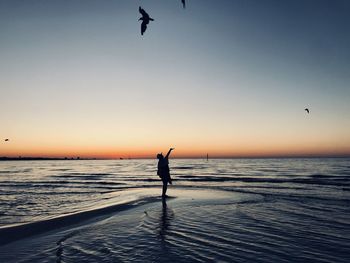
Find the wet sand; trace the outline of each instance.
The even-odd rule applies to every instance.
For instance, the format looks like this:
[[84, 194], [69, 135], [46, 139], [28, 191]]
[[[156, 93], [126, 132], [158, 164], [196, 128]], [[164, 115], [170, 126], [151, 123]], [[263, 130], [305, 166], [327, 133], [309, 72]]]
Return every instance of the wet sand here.
[[[319, 235], [313, 229], [319, 230], [326, 222], [310, 222], [304, 214], [305, 224], [293, 220], [293, 215], [287, 222], [282, 214], [274, 213], [274, 209], [287, 209], [279, 205], [278, 200], [268, 200], [263, 195], [228, 191], [193, 188], [169, 187], [169, 197], [164, 200], [159, 196], [162, 189], [156, 188], [129, 190], [122, 193], [116, 192], [114, 197], [102, 206], [98, 204], [90, 210], [52, 220], [46, 220], [33, 225], [32, 235], [12, 242], [0, 247], [0, 262], [197, 262], [300, 262], [304, 261], [325, 262], [347, 262], [347, 244], [344, 239], [343, 245], [335, 247], [332, 251], [322, 249], [323, 245], [328, 247], [333, 239], [337, 240], [345, 238], [341, 236], [342, 231], [327, 234]], [[75, 218], [71, 223], [66, 219], [71, 217]], [[49, 229], [41, 230], [49, 224]], [[288, 211], [291, 214], [298, 211]], [[18, 230], [13, 228], [14, 233]]]
[[[25, 230], [30, 232], [30, 236], [19, 238], [24, 226], [9, 228], [7, 234], [9, 243], [0, 247], [0, 257], [3, 262], [72, 262], [133, 261], [144, 262], [169, 260], [184, 261], [199, 259], [208, 260], [214, 257], [218, 259], [228, 260], [228, 257], [216, 255], [211, 246], [228, 246], [229, 240], [223, 237], [228, 233], [219, 233], [216, 227], [222, 220], [219, 216], [215, 218], [210, 210], [214, 207], [221, 207], [220, 209], [235, 211], [237, 205], [243, 202], [252, 202], [260, 196], [221, 191], [205, 190], [187, 190], [179, 188], [169, 188], [169, 198], [163, 199], [159, 196], [160, 189], [145, 189], [132, 190], [115, 197], [120, 203], [110, 203], [102, 207], [96, 207], [89, 212], [81, 213], [44, 221], [26, 226]], [[16, 241], [11, 240], [16, 236]]]

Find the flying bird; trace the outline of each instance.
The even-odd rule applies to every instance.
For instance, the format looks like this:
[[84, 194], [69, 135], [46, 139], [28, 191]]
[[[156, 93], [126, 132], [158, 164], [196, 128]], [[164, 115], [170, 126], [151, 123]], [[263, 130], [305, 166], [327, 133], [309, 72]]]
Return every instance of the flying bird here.
[[8, 139], [3, 140], [6, 142], [7, 142], [10, 140]]
[[309, 109], [307, 108], [305, 108], [305, 110], [309, 115]]
[[140, 7], [139, 8], [139, 12], [142, 16], [143, 17], [139, 18], [139, 21], [142, 20], [141, 27], [141, 35], [143, 35], [147, 28], [147, 24], [148, 25], [150, 21], [154, 21], [154, 19], [149, 16], [145, 11], [145, 10]]
[[186, 4], [185, 0], [181, 0], [184, 10], [186, 8]]

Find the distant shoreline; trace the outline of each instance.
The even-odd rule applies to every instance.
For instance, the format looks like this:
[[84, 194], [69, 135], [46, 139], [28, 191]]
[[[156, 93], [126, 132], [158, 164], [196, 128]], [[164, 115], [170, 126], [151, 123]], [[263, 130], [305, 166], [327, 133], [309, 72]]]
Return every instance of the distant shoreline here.
[[[74, 161], [85, 160], [149, 160], [155, 158], [136, 158], [138, 157], [132, 158], [99, 158], [93, 157], [89, 158], [71, 157], [0, 157], [0, 162], [3, 161], [59, 161], [69, 161], [76, 160]], [[340, 155], [338, 156], [277, 156], [255, 157], [215, 157], [209, 158], [209, 160], [222, 159], [320, 159], [343, 158], [350, 158], [350, 155]], [[206, 159], [206, 157], [175, 157], [171, 159], [192, 159], [196, 160], [201, 159]]]
[[56, 160], [102, 160], [104, 159], [92, 158], [84, 158], [76, 157], [78, 158], [68, 157], [61, 158], [41, 157], [0, 157], [0, 161], [35, 161]]

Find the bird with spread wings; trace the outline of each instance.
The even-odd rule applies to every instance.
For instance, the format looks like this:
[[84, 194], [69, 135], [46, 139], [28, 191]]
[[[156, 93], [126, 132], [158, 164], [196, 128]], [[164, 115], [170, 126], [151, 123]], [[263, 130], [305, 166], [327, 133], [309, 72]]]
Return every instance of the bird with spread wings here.
[[141, 27], [141, 34], [142, 36], [145, 32], [150, 21], [154, 21], [154, 19], [149, 16], [144, 9], [140, 6], [139, 9], [139, 11], [142, 16], [143, 17], [139, 18], [139, 21], [142, 20]]

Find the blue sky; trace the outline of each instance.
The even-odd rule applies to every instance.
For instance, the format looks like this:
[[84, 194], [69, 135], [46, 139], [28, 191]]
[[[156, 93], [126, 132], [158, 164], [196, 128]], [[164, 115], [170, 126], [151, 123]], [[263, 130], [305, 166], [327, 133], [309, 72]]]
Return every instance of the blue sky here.
[[[61, 155], [67, 152], [84, 155], [118, 156], [124, 154], [143, 156], [172, 145], [178, 148], [178, 155], [199, 155], [207, 151], [217, 155], [234, 156], [238, 155], [335, 154], [350, 154], [350, 90], [349, 86], [350, 72], [350, 2], [337, 0], [270, 1], [246, 0], [228, 1], [187, 0], [187, 8], [182, 10], [181, 1], [142, 0], [108, 1], [73, 0], [47, 1], [2, 1], [0, 3], [0, 90], [3, 95], [0, 99], [1, 136], [13, 138], [12, 144], [1, 145], [0, 155], [39, 154]], [[140, 36], [139, 4], [156, 20], [150, 23], [144, 36]], [[304, 107], [309, 107], [312, 114], [306, 115]]]

